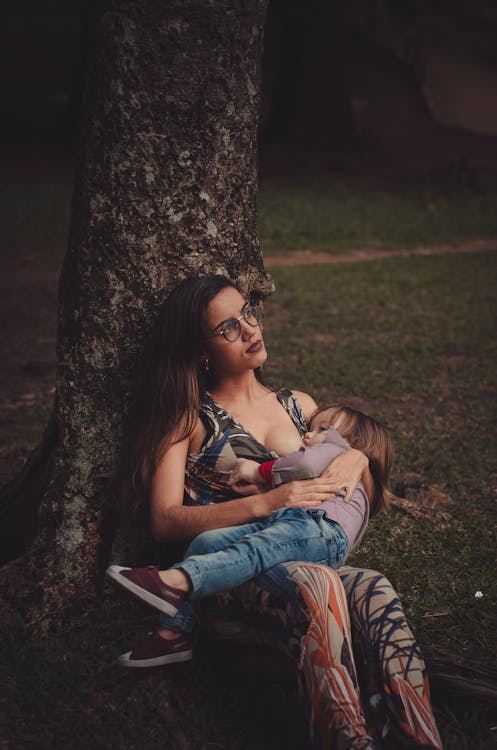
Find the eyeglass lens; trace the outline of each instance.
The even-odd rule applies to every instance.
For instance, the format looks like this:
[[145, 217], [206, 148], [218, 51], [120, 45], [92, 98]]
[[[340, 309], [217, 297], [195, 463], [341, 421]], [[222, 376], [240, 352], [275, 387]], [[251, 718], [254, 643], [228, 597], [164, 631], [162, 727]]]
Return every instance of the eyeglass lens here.
[[221, 331], [222, 335], [230, 342], [236, 341], [239, 337], [241, 333], [241, 326], [240, 321], [242, 318], [250, 325], [254, 327], [258, 326], [262, 321], [263, 315], [261, 307], [254, 307], [250, 306], [245, 309], [240, 318], [232, 318], [225, 321]]

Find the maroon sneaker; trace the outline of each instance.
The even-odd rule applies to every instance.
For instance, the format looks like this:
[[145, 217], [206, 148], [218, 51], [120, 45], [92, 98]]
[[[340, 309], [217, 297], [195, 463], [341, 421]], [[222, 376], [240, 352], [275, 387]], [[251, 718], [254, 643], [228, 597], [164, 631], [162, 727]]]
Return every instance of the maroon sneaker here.
[[118, 664], [123, 667], [130, 668], [141, 668], [162, 666], [168, 664], [188, 661], [192, 659], [192, 640], [190, 635], [180, 633], [177, 638], [171, 640], [167, 640], [161, 637], [158, 632], [154, 632], [146, 638], [135, 645], [132, 650], [127, 653], [120, 656], [118, 660]]
[[188, 593], [167, 585], [161, 580], [157, 567], [139, 568], [129, 568], [113, 564], [109, 566], [106, 571], [108, 575], [122, 586], [155, 608], [167, 615], [174, 616], [183, 603], [188, 597]]

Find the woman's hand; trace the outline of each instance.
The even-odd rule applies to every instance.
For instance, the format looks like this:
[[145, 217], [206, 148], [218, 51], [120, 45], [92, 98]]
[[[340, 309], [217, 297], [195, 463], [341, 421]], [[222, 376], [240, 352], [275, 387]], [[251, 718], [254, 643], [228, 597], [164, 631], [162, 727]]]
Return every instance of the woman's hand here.
[[[365, 484], [368, 484], [367, 477], [369, 474], [369, 465], [368, 458], [361, 451], [354, 449], [349, 449], [335, 458], [322, 474], [322, 478], [332, 479], [339, 488], [339, 491], [345, 489], [346, 493], [344, 498], [344, 502], [348, 502], [356, 489], [358, 484], [361, 479], [366, 479]], [[366, 490], [369, 496], [368, 486], [365, 486]]]
[[280, 485], [276, 488], [267, 492], [260, 496], [261, 508], [261, 516], [269, 515], [274, 511], [283, 507], [306, 508], [318, 507], [323, 501], [327, 500], [341, 489], [334, 479], [320, 477], [312, 479], [297, 480]]

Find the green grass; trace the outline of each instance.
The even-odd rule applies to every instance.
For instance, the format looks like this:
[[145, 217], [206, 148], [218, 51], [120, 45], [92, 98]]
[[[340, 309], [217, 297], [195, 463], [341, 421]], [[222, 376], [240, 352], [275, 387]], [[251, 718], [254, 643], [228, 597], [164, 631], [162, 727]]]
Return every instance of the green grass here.
[[265, 255], [277, 255], [296, 250], [326, 251], [332, 254], [365, 248], [378, 248], [387, 249], [457, 243], [478, 238], [497, 239], [497, 186], [488, 184], [488, 189], [477, 193], [463, 185], [454, 187], [420, 184], [409, 187], [371, 187], [348, 185], [337, 180], [314, 180], [304, 179], [290, 185], [274, 183], [270, 180], [262, 180], [259, 195], [259, 219], [262, 245]]

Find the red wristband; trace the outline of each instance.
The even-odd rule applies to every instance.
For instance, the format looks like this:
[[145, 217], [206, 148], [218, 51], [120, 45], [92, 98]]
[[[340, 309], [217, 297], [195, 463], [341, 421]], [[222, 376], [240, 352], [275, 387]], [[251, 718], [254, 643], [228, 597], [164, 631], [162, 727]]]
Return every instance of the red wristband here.
[[259, 465], [258, 469], [260, 474], [266, 483], [272, 487], [273, 487], [272, 476], [272, 469], [276, 459], [274, 459], [263, 463]]

